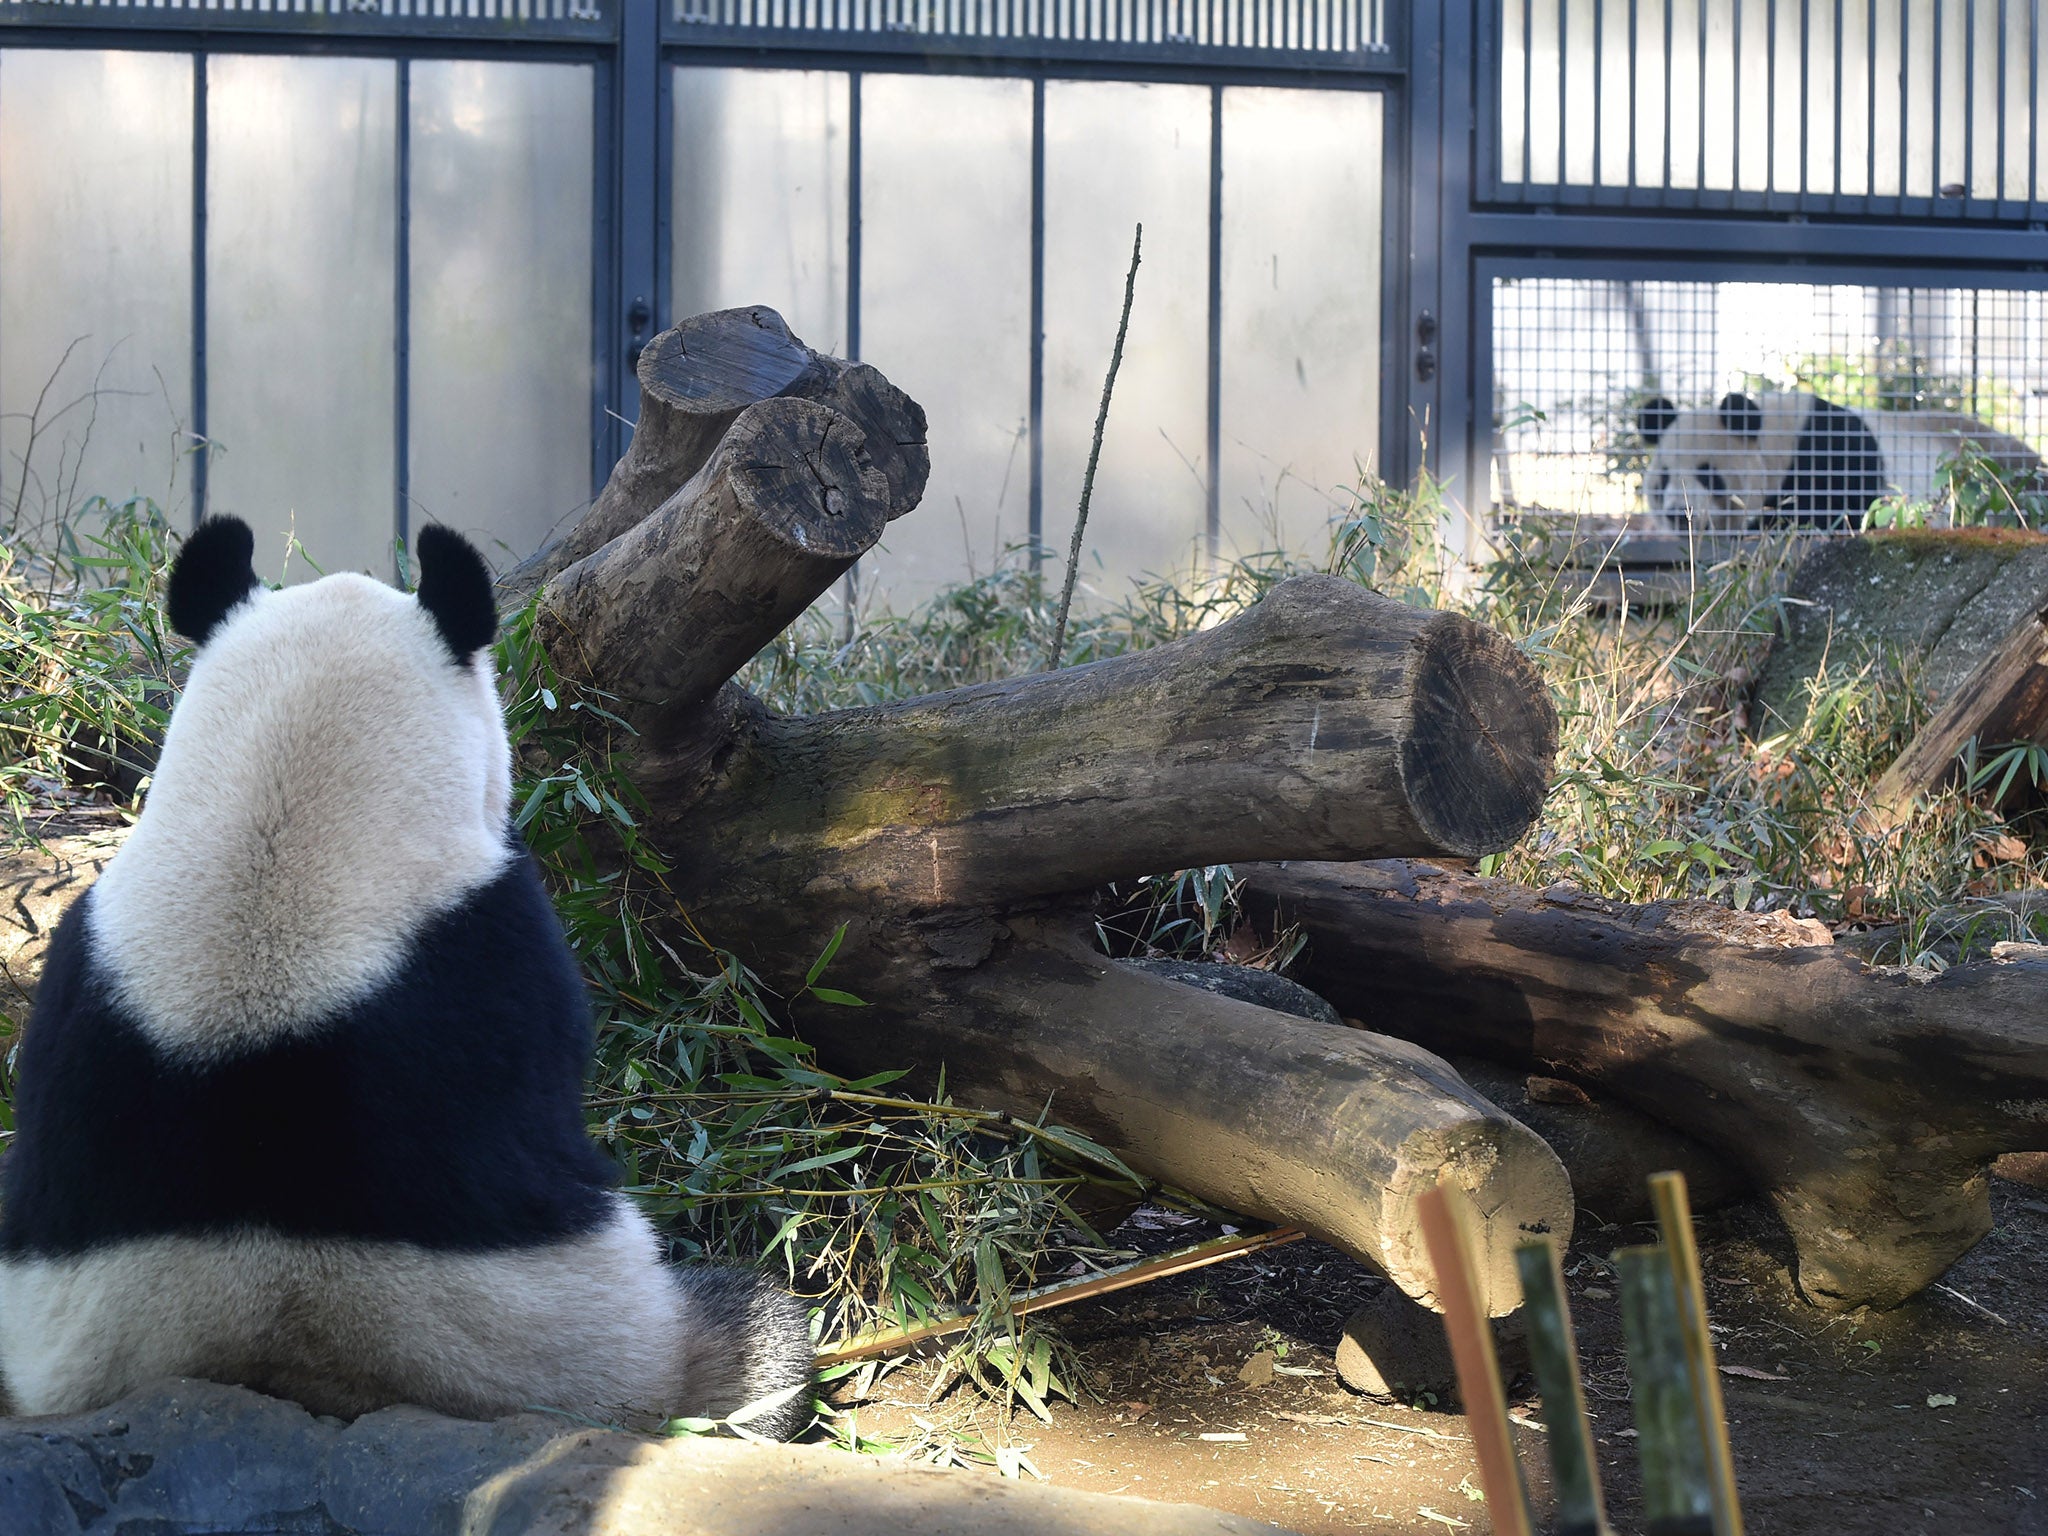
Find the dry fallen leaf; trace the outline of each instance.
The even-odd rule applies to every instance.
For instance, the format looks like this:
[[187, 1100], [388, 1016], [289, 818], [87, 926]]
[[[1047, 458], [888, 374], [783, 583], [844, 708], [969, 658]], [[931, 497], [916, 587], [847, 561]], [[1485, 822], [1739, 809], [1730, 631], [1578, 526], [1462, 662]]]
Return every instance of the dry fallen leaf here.
[[1789, 1375], [1779, 1374], [1748, 1366], [1723, 1363], [1719, 1367], [1722, 1374], [1748, 1379], [1782, 1382], [1792, 1380]]

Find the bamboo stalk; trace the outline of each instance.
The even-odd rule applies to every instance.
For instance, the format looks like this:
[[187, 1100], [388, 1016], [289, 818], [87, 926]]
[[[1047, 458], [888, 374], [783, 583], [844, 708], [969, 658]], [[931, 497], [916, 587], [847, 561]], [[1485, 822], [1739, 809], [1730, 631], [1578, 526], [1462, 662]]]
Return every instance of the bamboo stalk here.
[[1711, 1488], [1679, 1318], [1679, 1303], [1670, 1259], [1662, 1245], [1623, 1248], [1612, 1255], [1620, 1283], [1624, 1331], [1648, 1536], [1714, 1536]]
[[1517, 1246], [1516, 1259], [1523, 1290], [1526, 1324], [1532, 1366], [1539, 1388], [1557, 1505], [1556, 1536], [1612, 1536], [1604, 1509], [1559, 1253], [1555, 1242], [1547, 1237]]
[[1415, 1206], [1436, 1277], [1435, 1294], [1442, 1307], [1465, 1411], [1496, 1536], [1532, 1536], [1531, 1516], [1514, 1450], [1489, 1316], [1480, 1302], [1465, 1226], [1464, 1196], [1441, 1185], [1419, 1194]]
[[[1260, 1251], [1284, 1246], [1307, 1236], [1299, 1227], [1281, 1227], [1216, 1239], [1115, 1268], [1082, 1279], [1038, 1288], [1013, 1299], [1010, 1310], [1015, 1317], [1112, 1293]], [[982, 1313], [978, 1310], [903, 1328], [863, 1332], [819, 1351], [815, 1359], [820, 1367], [896, 1352], [932, 1339], [968, 1330]]]
[[1679, 1318], [1712, 1493], [1714, 1536], [1744, 1536], [1717, 1362], [1707, 1321], [1703, 1285], [1684, 1174], [1673, 1171], [1652, 1175], [1649, 1191], [1676, 1287]]

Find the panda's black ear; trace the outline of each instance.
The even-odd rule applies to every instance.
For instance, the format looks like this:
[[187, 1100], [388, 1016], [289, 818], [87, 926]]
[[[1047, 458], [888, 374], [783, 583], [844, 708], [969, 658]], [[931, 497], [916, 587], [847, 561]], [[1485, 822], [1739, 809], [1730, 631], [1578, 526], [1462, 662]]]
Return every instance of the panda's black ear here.
[[1636, 420], [1639, 434], [1646, 443], [1654, 445], [1676, 420], [1678, 413], [1673, 403], [1660, 394], [1643, 403], [1638, 409]]
[[1718, 410], [1723, 427], [1731, 434], [1747, 439], [1755, 439], [1763, 430], [1763, 415], [1760, 405], [1752, 396], [1731, 391], [1720, 400]]
[[202, 646], [226, 615], [260, 585], [253, 567], [253, 535], [248, 525], [236, 518], [223, 516], [206, 519], [184, 542], [172, 566], [167, 583], [166, 614], [174, 631]]
[[447, 645], [458, 660], [465, 661], [494, 640], [498, 628], [491, 572], [479, 552], [459, 535], [440, 525], [429, 524], [419, 530], [414, 546], [419, 568], [418, 602], [434, 619]]

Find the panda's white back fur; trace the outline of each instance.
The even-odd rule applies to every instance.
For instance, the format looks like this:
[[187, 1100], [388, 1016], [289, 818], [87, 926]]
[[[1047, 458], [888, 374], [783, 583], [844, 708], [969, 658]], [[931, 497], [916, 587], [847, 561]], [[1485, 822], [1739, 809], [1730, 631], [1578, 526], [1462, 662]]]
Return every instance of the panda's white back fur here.
[[580, 1087], [591, 1031], [582, 983], [532, 863], [510, 832], [510, 752], [490, 670], [491, 590], [481, 558], [450, 534], [423, 534], [418, 599], [356, 575], [265, 593], [247, 567], [248, 529], [214, 522], [195, 534], [172, 577], [171, 612], [202, 645], [169, 728], [149, 800], [124, 850], [58, 928], [21, 1053], [16, 1137], [0, 1175], [0, 1404], [28, 1414], [90, 1410], [164, 1374], [240, 1382], [343, 1415], [405, 1400], [482, 1418], [545, 1405], [593, 1415], [726, 1414], [771, 1393], [788, 1399], [750, 1427], [787, 1436], [808, 1422], [809, 1339], [800, 1307], [748, 1270], [663, 1266], [660, 1242], [584, 1132]]
[[317, 1023], [391, 978], [420, 922], [495, 876], [511, 854], [504, 834], [510, 802], [510, 750], [485, 651], [455, 666], [432, 620], [411, 597], [359, 574], [337, 574], [294, 589], [255, 592], [225, 619], [200, 653], [168, 730], [146, 804], [127, 842], [100, 879], [90, 914], [98, 949], [138, 1021], [165, 1050], [205, 1055]]

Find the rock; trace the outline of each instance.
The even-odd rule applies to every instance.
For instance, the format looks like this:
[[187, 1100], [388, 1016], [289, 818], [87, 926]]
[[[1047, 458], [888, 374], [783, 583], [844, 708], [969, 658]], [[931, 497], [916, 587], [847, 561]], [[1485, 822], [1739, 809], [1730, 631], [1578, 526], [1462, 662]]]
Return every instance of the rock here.
[[826, 1448], [701, 1439], [659, 1440], [530, 1413], [490, 1424], [456, 1420], [409, 1406], [383, 1410], [346, 1425], [240, 1388], [166, 1380], [101, 1411], [61, 1418], [0, 1420], [0, 1532], [56, 1536], [306, 1533], [310, 1536], [746, 1536], [917, 1536], [970, 1531], [995, 1536], [1271, 1536], [1274, 1526], [1191, 1506], [1083, 1493], [861, 1457]]
[[[1450, 1410], [1458, 1401], [1456, 1373], [1442, 1316], [1425, 1308], [1391, 1285], [1378, 1293], [1347, 1320], [1335, 1356], [1339, 1378], [1353, 1391]], [[1494, 1321], [1495, 1346], [1504, 1379], [1510, 1382], [1529, 1367], [1520, 1312]]]
[[7, 1018], [18, 1025], [27, 1019], [45, 950], [57, 923], [69, 905], [93, 883], [126, 837], [125, 826], [101, 831], [50, 838], [43, 844], [0, 849], [0, 1040], [5, 1038]]
[[2016, 529], [1895, 530], [1853, 538], [1818, 540], [1795, 574], [1781, 634], [1765, 661], [1751, 718], [1758, 734], [1768, 736], [1804, 722], [1808, 685], [1825, 659], [1835, 670], [1900, 655], [1916, 668], [1917, 681], [1939, 705], [2025, 614], [2048, 606], [2048, 536]]
[[1345, 1022], [1328, 1002], [1309, 989], [1274, 972], [1247, 966], [1162, 959], [1132, 959], [1119, 962], [1127, 967], [1300, 1018], [1338, 1026]]

